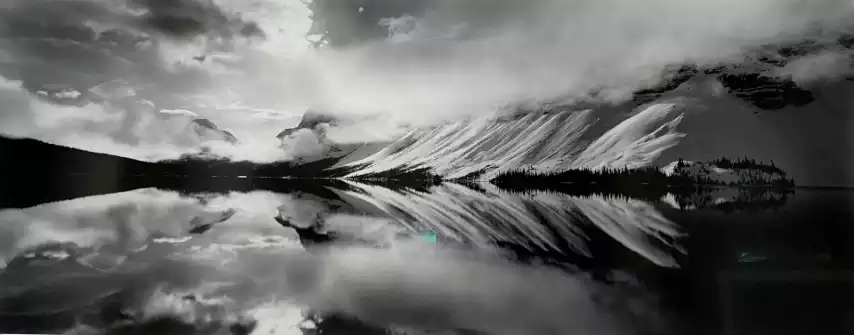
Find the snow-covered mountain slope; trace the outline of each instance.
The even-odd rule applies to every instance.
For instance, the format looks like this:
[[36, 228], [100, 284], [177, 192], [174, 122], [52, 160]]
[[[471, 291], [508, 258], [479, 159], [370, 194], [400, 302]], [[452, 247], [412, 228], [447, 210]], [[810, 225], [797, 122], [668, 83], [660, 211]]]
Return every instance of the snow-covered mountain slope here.
[[551, 170], [578, 167], [640, 166], [652, 163], [662, 151], [677, 144], [682, 135], [675, 128], [682, 120], [681, 104], [676, 102], [651, 105], [643, 108], [603, 133], [595, 133], [606, 127], [593, 127], [607, 121], [597, 117], [595, 110], [563, 111], [543, 114], [533, 113], [509, 120], [489, 118], [443, 125], [411, 132], [379, 152], [367, 158], [347, 164], [358, 169], [349, 176], [367, 175], [405, 167], [429, 167], [435, 173], [448, 178], [458, 178], [474, 174], [482, 174], [482, 178], [490, 178], [500, 171], [528, 167], [543, 170]]

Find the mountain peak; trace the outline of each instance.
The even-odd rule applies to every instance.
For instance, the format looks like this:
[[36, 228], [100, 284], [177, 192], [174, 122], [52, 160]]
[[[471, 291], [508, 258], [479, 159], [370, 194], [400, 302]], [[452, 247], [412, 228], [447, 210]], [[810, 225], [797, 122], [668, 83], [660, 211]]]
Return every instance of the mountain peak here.
[[319, 112], [311, 110], [305, 112], [301, 120], [297, 126], [285, 129], [275, 136], [280, 140], [288, 136], [301, 129], [314, 130], [318, 126], [322, 124], [335, 124], [339, 122], [338, 118], [329, 114]]

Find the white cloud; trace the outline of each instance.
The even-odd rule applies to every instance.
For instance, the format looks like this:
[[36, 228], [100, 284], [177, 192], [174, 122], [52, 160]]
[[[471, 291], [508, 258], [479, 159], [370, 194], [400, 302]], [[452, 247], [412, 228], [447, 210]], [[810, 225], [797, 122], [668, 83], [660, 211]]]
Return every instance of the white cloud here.
[[812, 27], [837, 28], [843, 18], [854, 10], [850, 3], [841, 1], [717, 0], [654, 0], [641, 2], [622, 0], [547, 0], [525, 3], [506, 1], [438, 1], [439, 5], [422, 17], [387, 18], [378, 23], [389, 27], [392, 38], [337, 50], [309, 51], [288, 60], [260, 60], [266, 76], [276, 77], [276, 83], [257, 77], [231, 83], [268, 96], [276, 95], [281, 104], [324, 107], [336, 113], [374, 114], [384, 113], [402, 122], [436, 122], [467, 115], [492, 112], [493, 107], [521, 99], [540, 99], [567, 94], [583, 94], [594, 88], [610, 86], [617, 92], [627, 92], [643, 82], [656, 77], [664, 66], [688, 61], [709, 62], [731, 57], [760, 44], [794, 38]]
[[149, 104], [144, 103], [124, 105], [91, 103], [81, 106], [62, 106], [41, 101], [21, 87], [21, 83], [0, 79], [0, 101], [4, 102], [0, 116], [0, 133], [18, 137], [30, 137], [58, 144], [122, 156], [128, 156], [139, 159], [157, 159], [178, 158], [181, 154], [196, 152], [207, 138], [191, 130], [192, 116], [159, 113]]
[[852, 74], [850, 52], [842, 52], [834, 50], [827, 50], [817, 54], [805, 56], [792, 61], [776, 71], [775, 74], [779, 76], [789, 77], [799, 85], [807, 86], [818, 81], [836, 79]]
[[198, 114], [194, 112], [184, 109], [164, 109], [160, 110], [160, 113], [171, 115], [183, 115], [195, 117], [198, 117]]

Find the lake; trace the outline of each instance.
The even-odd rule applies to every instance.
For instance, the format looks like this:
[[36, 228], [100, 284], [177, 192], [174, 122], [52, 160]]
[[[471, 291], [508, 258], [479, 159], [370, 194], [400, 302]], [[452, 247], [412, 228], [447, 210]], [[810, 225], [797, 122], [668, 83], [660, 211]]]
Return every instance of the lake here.
[[603, 334], [851, 334], [854, 329], [854, 294], [851, 269], [854, 262], [854, 191], [801, 189], [784, 193], [731, 189], [665, 195], [657, 199], [592, 194], [578, 195], [547, 191], [507, 192], [488, 184], [444, 184], [420, 187], [335, 181], [282, 182], [280, 186], [200, 188], [169, 185], [87, 196], [0, 209], [0, 333], [148, 334]]

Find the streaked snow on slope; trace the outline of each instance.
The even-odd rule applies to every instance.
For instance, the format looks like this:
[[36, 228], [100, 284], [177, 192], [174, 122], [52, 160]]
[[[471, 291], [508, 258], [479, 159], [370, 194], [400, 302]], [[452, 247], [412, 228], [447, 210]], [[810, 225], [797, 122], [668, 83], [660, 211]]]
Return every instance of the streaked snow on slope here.
[[511, 120], [488, 118], [449, 124], [411, 131], [384, 149], [366, 158], [350, 162], [347, 166], [359, 168], [349, 176], [367, 175], [390, 170], [420, 167], [430, 167], [435, 174], [452, 179], [483, 172], [483, 179], [488, 179], [501, 171], [522, 168], [532, 168], [545, 171], [559, 169], [586, 167], [595, 168], [644, 166], [653, 163], [663, 151], [676, 145], [683, 136], [675, 127], [683, 120], [681, 105], [674, 103], [662, 103], [643, 107], [633, 115], [600, 134], [594, 133], [603, 127], [602, 121], [593, 110], [568, 111], [549, 113], [530, 113]]

